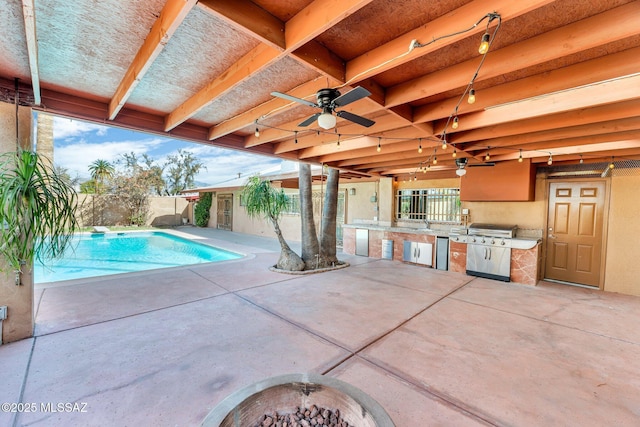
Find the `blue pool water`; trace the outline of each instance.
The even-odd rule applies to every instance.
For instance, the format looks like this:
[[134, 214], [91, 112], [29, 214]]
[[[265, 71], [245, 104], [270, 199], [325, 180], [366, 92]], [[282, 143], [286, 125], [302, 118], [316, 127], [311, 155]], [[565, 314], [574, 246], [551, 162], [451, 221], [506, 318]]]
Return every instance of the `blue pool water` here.
[[73, 248], [66, 252], [63, 258], [54, 260], [46, 260], [46, 266], [36, 261], [34, 268], [34, 283], [44, 283], [146, 270], [228, 260], [241, 258], [241, 255], [191, 241], [162, 232], [145, 232], [123, 233], [110, 232], [103, 234], [84, 234], [76, 236]]

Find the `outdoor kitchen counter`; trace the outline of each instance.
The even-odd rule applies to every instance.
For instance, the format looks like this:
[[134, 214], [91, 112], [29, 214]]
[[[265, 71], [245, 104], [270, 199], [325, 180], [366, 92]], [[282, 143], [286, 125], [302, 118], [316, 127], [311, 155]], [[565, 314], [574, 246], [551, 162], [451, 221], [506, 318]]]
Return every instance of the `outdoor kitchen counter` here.
[[[435, 245], [436, 237], [448, 237], [448, 230], [437, 230], [426, 228], [418, 228], [389, 226], [385, 226], [374, 224], [345, 224], [343, 227], [343, 252], [349, 254], [362, 255], [377, 258], [391, 258], [398, 261], [403, 261], [403, 257], [404, 241], [408, 241]], [[363, 250], [362, 241], [358, 240], [360, 244], [356, 244], [356, 239], [362, 239], [362, 235], [358, 235], [363, 231], [368, 235], [367, 239], [368, 243]], [[392, 245], [393, 249], [387, 254], [383, 254], [383, 240]]]
[[[391, 241], [393, 246], [392, 260], [403, 261], [403, 247], [404, 241], [411, 241], [435, 244], [436, 237], [449, 237], [449, 230], [438, 230], [432, 229], [389, 226], [383, 226], [372, 224], [344, 224], [343, 229], [343, 252], [348, 254], [363, 255], [375, 258], [383, 258], [382, 248], [384, 240]], [[541, 253], [542, 238], [517, 237], [510, 240], [512, 244], [511, 259], [511, 282], [530, 285], [536, 285], [540, 277]], [[467, 252], [466, 235], [450, 237], [449, 250], [449, 270], [466, 274], [466, 262]], [[367, 254], [357, 253], [356, 248], [356, 230], [366, 230], [368, 237]]]

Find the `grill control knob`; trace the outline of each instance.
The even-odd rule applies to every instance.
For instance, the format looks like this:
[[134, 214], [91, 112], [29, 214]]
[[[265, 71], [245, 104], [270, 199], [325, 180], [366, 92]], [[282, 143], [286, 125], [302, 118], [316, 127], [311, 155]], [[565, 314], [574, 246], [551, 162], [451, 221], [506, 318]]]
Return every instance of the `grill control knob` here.
[[474, 238], [472, 238], [472, 242], [474, 242], [475, 244], [476, 240], [475, 238]]
[[483, 238], [481, 242], [481, 243], [485, 243], [485, 239]]
[[[495, 240], [492, 239], [491, 242], [491, 244], [495, 244]], [[504, 242], [503, 243], [504, 245]]]
[[505, 241], [503, 239], [501, 242], [501, 245], [505, 245]]

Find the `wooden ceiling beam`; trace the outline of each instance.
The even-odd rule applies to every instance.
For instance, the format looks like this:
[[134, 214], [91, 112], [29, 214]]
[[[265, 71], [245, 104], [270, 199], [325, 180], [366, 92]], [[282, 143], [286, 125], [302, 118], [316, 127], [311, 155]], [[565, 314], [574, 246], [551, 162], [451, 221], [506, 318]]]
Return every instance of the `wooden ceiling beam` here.
[[[466, 130], [464, 115], [470, 113], [483, 110], [488, 107], [516, 101], [606, 80], [621, 76], [640, 72], [640, 63], [637, 59], [640, 55], [640, 48], [633, 48], [621, 52], [539, 74], [507, 83], [483, 89], [477, 93], [476, 101], [473, 105], [463, 101], [459, 108], [458, 113], [460, 118], [458, 130], [447, 129], [449, 134]], [[461, 97], [454, 97], [447, 100], [429, 104], [414, 108], [414, 122], [428, 122], [448, 117], [455, 108]]]
[[[276, 142], [276, 149], [280, 152], [292, 151], [306, 148], [325, 141], [327, 136], [331, 137], [335, 133], [359, 135], [375, 132], [375, 125], [370, 128], [366, 128], [343, 119], [338, 120], [338, 126], [331, 131], [319, 129], [298, 127], [298, 124], [303, 118], [286, 123], [280, 124], [277, 129], [266, 129], [260, 132], [260, 136], [250, 135], [245, 138], [245, 146], [255, 146], [259, 142], [263, 143], [268, 142]], [[359, 102], [348, 106], [343, 110], [365, 116], [369, 116], [377, 121], [385, 119], [380, 118], [387, 116], [374, 117], [370, 114], [380, 111], [382, 115], [386, 113], [380, 107], [372, 103]], [[298, 143], [296, 144], [294, 139], [295, 131], [299, 131], [298, 138]], [[312, 109], [310, 115], [318, 111]]]
[[534, 0], [518, 1], [504, 0], [492, 1], [489, 6], [485, 0], [475, 0], [403, 35], [348, 62], [346, 68], [346, 79], [350, 82], [358, 81], [376, 75], [430, 53], [475, 34], [483, 32], [485, 28], [485, 24], [473, 28], [469, 31], [439, 40], [424, 47], [408, 50], [413, 39], [424, 44], [448, 34], [459, 33], [462, 29], [472, 27], [482, 17], [488, 13], [496, 11], [500, 13], [503, 21], [511, 19], [552, 2], [551, 0]]
[[[412, 128], [397, 130], [405, 132], [387, 132], [384, 134], [396, 133], [398, 136], [403, 134], [407, 136], [382, 137], [382, 145], [384, 149], [383, 153], [392, 153], [404, 151], [409, 151], [414, 149], [416, 154], [419, 144], [418, 139], [421, 137], [414, 132]], [[339, 152], [322, 156], [317, 159], [320, 163], [339, 162], [343, 166], [347, 166], [352, 162], [351, 164], [356, 164], [362, 162], [358, 159], [380, 156], [376, 153], [372, 153], [369, 149], [364, 149], [348, 150], [346, 145], [344, 150]], [[421, 143], [423, 150], [440, 144], [441, 143], [427, 139], [423, 139]]]
[[[369, 145], [369, 141], [375, 141], [374, 146], [377, 146], [378, 142], [377, 134], [391, 129], [395, 129], [404, 125], [404, 121], [396, 116], [390, 115], [386, 115], [381, 117], [377, 118], [376, 123], [371, 127], [367, 129], [367, 134], [360, 137], [352, 138], [347, 141], [349, 135], [356, 134], [361, 126], [356, 124], [345, 126], [345, 132], [342, 141], [345, 146], [347, 145], [352, 148], [363, 148]], [[335, 147], [328, 145], [314, 145], [314, 146], [302, 149], [298, 153], [298, 158], [303, 159], [311, 157], [315, 157], [331, 153], [335, 151]], [[277, 145], [274, 149], [274, 153], [279, 153], [291, 151], [291, 147], [296, 148], [295, 144], [291, 145], [288, 141]], [[361, 140], [363, 145], [354, 143], [353, 140]], [[337, 135], [334, 135], [334, 141], [337, 141]]]
[[316, 41], [312, 40], [301, 46], [291, 53], [291, 57], [308, 68], [318, 72], [323, 76], [332, 80], [331, 86], [337, 86], [345, 82], [345, 66], [344, 61], [324, 46]]
[[572, 138], [579, 138], [597, 135], [608, 134], [615, 134], [620, 132], [640, 130], [640, 117], [637, 116], [629, 118], [603, 122], [599, 122], [550, 130], [520, 134], [483, 140], [464, 145], [464, 149], [468, 151], [478, 149], [486, 148], [487, 146], [496, 147], [522, 146], [528, 144], [558, 140], [566, 140]]
[[27, 53], [30, 71], [31, 81], [31, 86], [33, 91], [34, 101], [34, 105], [41, 105], [41, 100], [40, 79], [38, 59], [38, 42], [36, 25], [34, 0], [22, 0], [23, 17], [25, 28], [25, 35], [27, 47]]
[[[554, 163], [560, 160], [561, 156], [568, 155], [574, 156], [578, 160], [581, 154], [585, 161], [591, 154], [598, 153], [600, 155], [605, 154], [609, 156], [620, 156], [626, 150], [630, 149], [635, 150], [640, 149], [640, 137], [634, 139], [597, 142], [566, 147], [557, 147], [552, 153], [552, 159]], [[544, 152], [544, 150], [522, 150], [522, 156], [526, 159], [530, 158], [533, 159], [537, 158], [542, 159], [547, 162], [549, 158], [549, 154]], [[519, 152], [508, 152], [503, 154], [492, 155], [492, 161], [498, 161], [517, 160], [519, 156]]]
[[[484, 80], [521, 69], [636, 35], [638, 31], [638, 22], [640, 22], [640, 2], [633, 2], [543, 34], [489, 53], [477, 81]], [[479, 58], [475, 58], [447, 68], [388, 88], [386, 106], [390, 107], [411, 102], [450, 90], [466, 86], [477, 69]]]
[[108, 114], [109, 120], [114, 120], [117, 115], [160, 53], [198, 0], [168, 0], [159, 15], [151, 29], [119, 84], [109, 104], [109, 110]]
[[371, 2], [373, 0], [315, 0], [285, 23], [285, 38], [287, 49], [294, 50], [312, 40], [325, 31]]
[[[284, 24], [284, 49], [276, 43], [277, 49], [272, 48], [273, 43], [262, 43], [248, 53], [224, 73], [209, 83], [177, 108], [165, 117], [165, 130], [169, 131], [190, 118], [212, 102], [216, 98], [231, 90], [238, 84], [290, 53], [302, 48], [300, 55], [308, 63], [314, 64], [314, 70], [322, 64], [329, 64], [319, 70], [328, 75], [344, 82], [344, 65], [333, 55], [323, 47], [315, 42], [303, 48], [305, 44], [312, 42], [315, 37], [370, 2], [372, 0], [316, 0]], [[205, 6], [249, 34], [257, 35], [259, 40], [263, 40], [264, 32], [260, 27], [262, 23], [268, 26], [268, 35], [279, 30], [279, 24], [267, 14], [261, 13], [250, 4], [248, 9], [259, 22], [255, 23], [252, 18], [245, 18], [243, 3], [210, 0]]]
[[[640, 87], [640, 73], [616, 79], [549, 94], [489, 108], [484, 111], [476, 112], [465, 117], [465, 127], [471, 129], [515, 122], [523, 120], [593, 107], [619, 102], [640, 99], [640, 92], [636, 89]], [[459, 142], [454, 137], [451, 142]]]
[[286, 47], [284, 32], [285, 28], [284, 22], [272, 15], [252, 1], [248, 0], [199, 0], [198, 4], [205, 10], [216, 15], [243, 33], [264, 43], [279, 51], [284, 51]]
[[390, 147], [384, 147], [380, 153], [376, 153], [375, 149], [370, 151], [370, 156], [351, 159], [335, 163], [336, 166], [343, 167], [351, 167], [357, 169], [361, 169], [377, 163], [382, 163], [405, 160], [410, 160], [414, 163], [419, 163], [419, 159], [424, 159], [429, 157], [428, 153], [433, 151], [431, 150], [425, 149], [422, 154], [417, 153], [415, 146], [407, 147], [413, 144], [403, 144], [404, 150], [389, 150], [389, 148], [393, 148], [396, 144]]
[[266, 68], [280, 58], [280, 53], [272, 48], [264, 44], [260, 44], [250, 51], [223, 73], [206, 85], [191, 97], [166, 116], [165, 121], [165, 131], [169, 131], [190, 118], [208, 105], [216, 99], [234, 88], [240, 83], [256, 73]]
[[[518, 153], [518, 149], [521, 148], [525, 151], [540, 151], [550, 153], [554, 155], [559, 151], [567, 149], [574, 149], [574, 147], [582, 147], [595, 144], [606, 143], [615, 143], [621, 141], [636, 140], [640, 140], [640, 130], [632, 130], [623, 132], [602, 134], [598, 135], [590, 135], [577, 138], [569, 138], [554, 140], [544, 141], [512, 147], [501, 147], [491, 148], [492, 153]], [[487, 151], [486, 148], [480, 152]]]
[[[269, 101], [259, 105], [224, 122], [209, 128], [209, 139], [216, 139], [246, 127], [254, 123], [256, 119], [267, 119], [282, 110], [296, 103], [279, 98], [274, 98]], [[326, 80], [320, 77], [305, 83], [287, 92], [293, 96], [314, 101], [309, 94], [315, 94], [320, 89], [326, 86]], [[255, 138], [245, 144], [245, 148], [248, 148], [270, 142], [265, 138]]]
[[603, 105], [571, 111], [503, 124], [489, 126], [455, 134], [451, 136], [451, 142], [462, 144], [475, 141], [550, 130], [599, 122], [603, 122], [633, 117], [640, 115], [640, 99], [623, 102]]

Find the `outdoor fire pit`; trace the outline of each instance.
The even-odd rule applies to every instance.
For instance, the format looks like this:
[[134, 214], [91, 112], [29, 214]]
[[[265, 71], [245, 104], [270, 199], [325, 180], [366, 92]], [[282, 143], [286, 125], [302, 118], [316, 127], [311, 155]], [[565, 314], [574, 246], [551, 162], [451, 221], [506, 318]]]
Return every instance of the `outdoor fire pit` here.
[[[218, 404], [207, 416], [202, 423], [201, 427], [237, 427], [276, 426], [275, 414], [291, 414], [301, 410], [315, 411], [319, 417], [330, 415], [334, 419], [339, 418], [351, 427], [395, 427], [391, 419], [384, 409], [372, 398], [357, 388], [334, 378], [315, 374], [290, 374], [274, 377], [252, 384], [234, 393]], [[318, 425], [335, 425], [328, 423]], [[306, 421], [299, 424], [305, 425]]]

